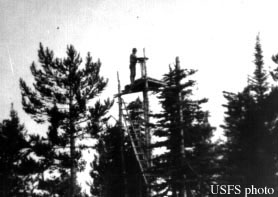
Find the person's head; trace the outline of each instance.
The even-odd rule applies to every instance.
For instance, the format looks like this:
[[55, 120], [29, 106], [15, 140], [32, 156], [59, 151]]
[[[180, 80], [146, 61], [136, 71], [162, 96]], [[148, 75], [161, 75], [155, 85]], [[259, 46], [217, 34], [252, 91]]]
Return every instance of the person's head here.
[[132, 51], [133, 54], [136, 54], [137, 50], [136, 48], [133, 48]]

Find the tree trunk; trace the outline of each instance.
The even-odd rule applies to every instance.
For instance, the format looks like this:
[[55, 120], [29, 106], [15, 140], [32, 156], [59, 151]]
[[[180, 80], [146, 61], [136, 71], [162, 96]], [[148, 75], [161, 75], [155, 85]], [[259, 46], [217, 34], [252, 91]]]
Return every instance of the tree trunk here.
[[[184, 131], [183, 126], [181, 126], [184, 120], [183, 119], [183, 110], [181, 105], [182, 99], [181, 90], [179, 90], [178, 97], [178, 106], [179, 116], [180, 134], [180, 165], [181, 173], [179, 177], [179, 197], [186, 197], [185, 179], [186, 178], [183, 169], [185, 165], [184, 164], [186, 158], [185, 153], [185, 148], [184, 135]], [[180, 64], [179, 59], [180, 58], [176, 57], [176, 70], [178, 73], [179, 75], [180, 68]], [[178, 79], [177, 84], [178, 82], [177, 86], [180, 87], [180, 79]]]
[[75, 135], [75, 129], [73, 115], [73, 95], [74, 95], [72, 86], [73, 82], [73, 78], [72, 80], [71, 75], [72, 70], [70, 66], [69, 82], [70, 80], [69, 98], [69, 116], [70, 142], [70, 158], [71, 162], [70, 175], [70, 188], [69, 197], [75, 197], [76, 178], [76, 174], [75, 157], [75, 138], [74, 133]]
[[76, 178], [76, 174], [75, 157], [75, 140], [73, 135], [73, 131], [70, 137], [70, 153], [71, 161], [70, 178], [70, 197], [75, 197]]

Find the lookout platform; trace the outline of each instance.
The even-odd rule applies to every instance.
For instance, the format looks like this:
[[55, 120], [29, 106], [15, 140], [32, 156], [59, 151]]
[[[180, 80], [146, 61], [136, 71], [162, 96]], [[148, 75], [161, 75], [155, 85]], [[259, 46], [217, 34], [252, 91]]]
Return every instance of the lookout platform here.
[[147, 91], [156, 91], [161, 87], [165, 86], [165, 84], [164, 82], [153, 78], [148, 77], [144, 78], [146, 77], [142, 78], [140, 78], [136, 80], [135, 80], [133, 84], [126, 85], [124, 90], [119, 94], [122, 95], [133, 93], [142, 92], [146, 90], [145, 86], [147, 81], [148, 85]]

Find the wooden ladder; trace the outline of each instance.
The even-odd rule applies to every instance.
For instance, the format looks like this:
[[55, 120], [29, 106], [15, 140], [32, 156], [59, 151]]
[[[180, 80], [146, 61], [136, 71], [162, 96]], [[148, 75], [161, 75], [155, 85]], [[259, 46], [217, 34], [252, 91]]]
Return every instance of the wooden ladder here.
[[139, 137], [141, 131], [140, 126], [140, 122], [137, 120], [132, 120], [128, 110], [126, 106], [125, 102], [122, 101], [123, 105], [123, 119], [124, 125], [128, 134], [132, 147], [134, 153], [140, 169], [140, 171], [143, 177], [145, 183], [148, 187], [149, 182], [147, 177], [146, 174], [146, 170], [147, 170], [149, 166], [148, 163], [148, 159], [146, 155], [146, 147], [144, 147], [144, 143], [142, 142], [142, 138]]

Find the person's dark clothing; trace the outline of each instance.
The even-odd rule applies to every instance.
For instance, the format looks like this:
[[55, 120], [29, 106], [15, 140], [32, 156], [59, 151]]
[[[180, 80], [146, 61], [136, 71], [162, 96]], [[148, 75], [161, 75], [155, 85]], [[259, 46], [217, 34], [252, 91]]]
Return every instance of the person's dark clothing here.
[[130, 57], [130, 80], [132, 85], [134, 82], [134, 81], [136, 74], [136, 68], [137, 58], [135, 54], [131, 54]]

